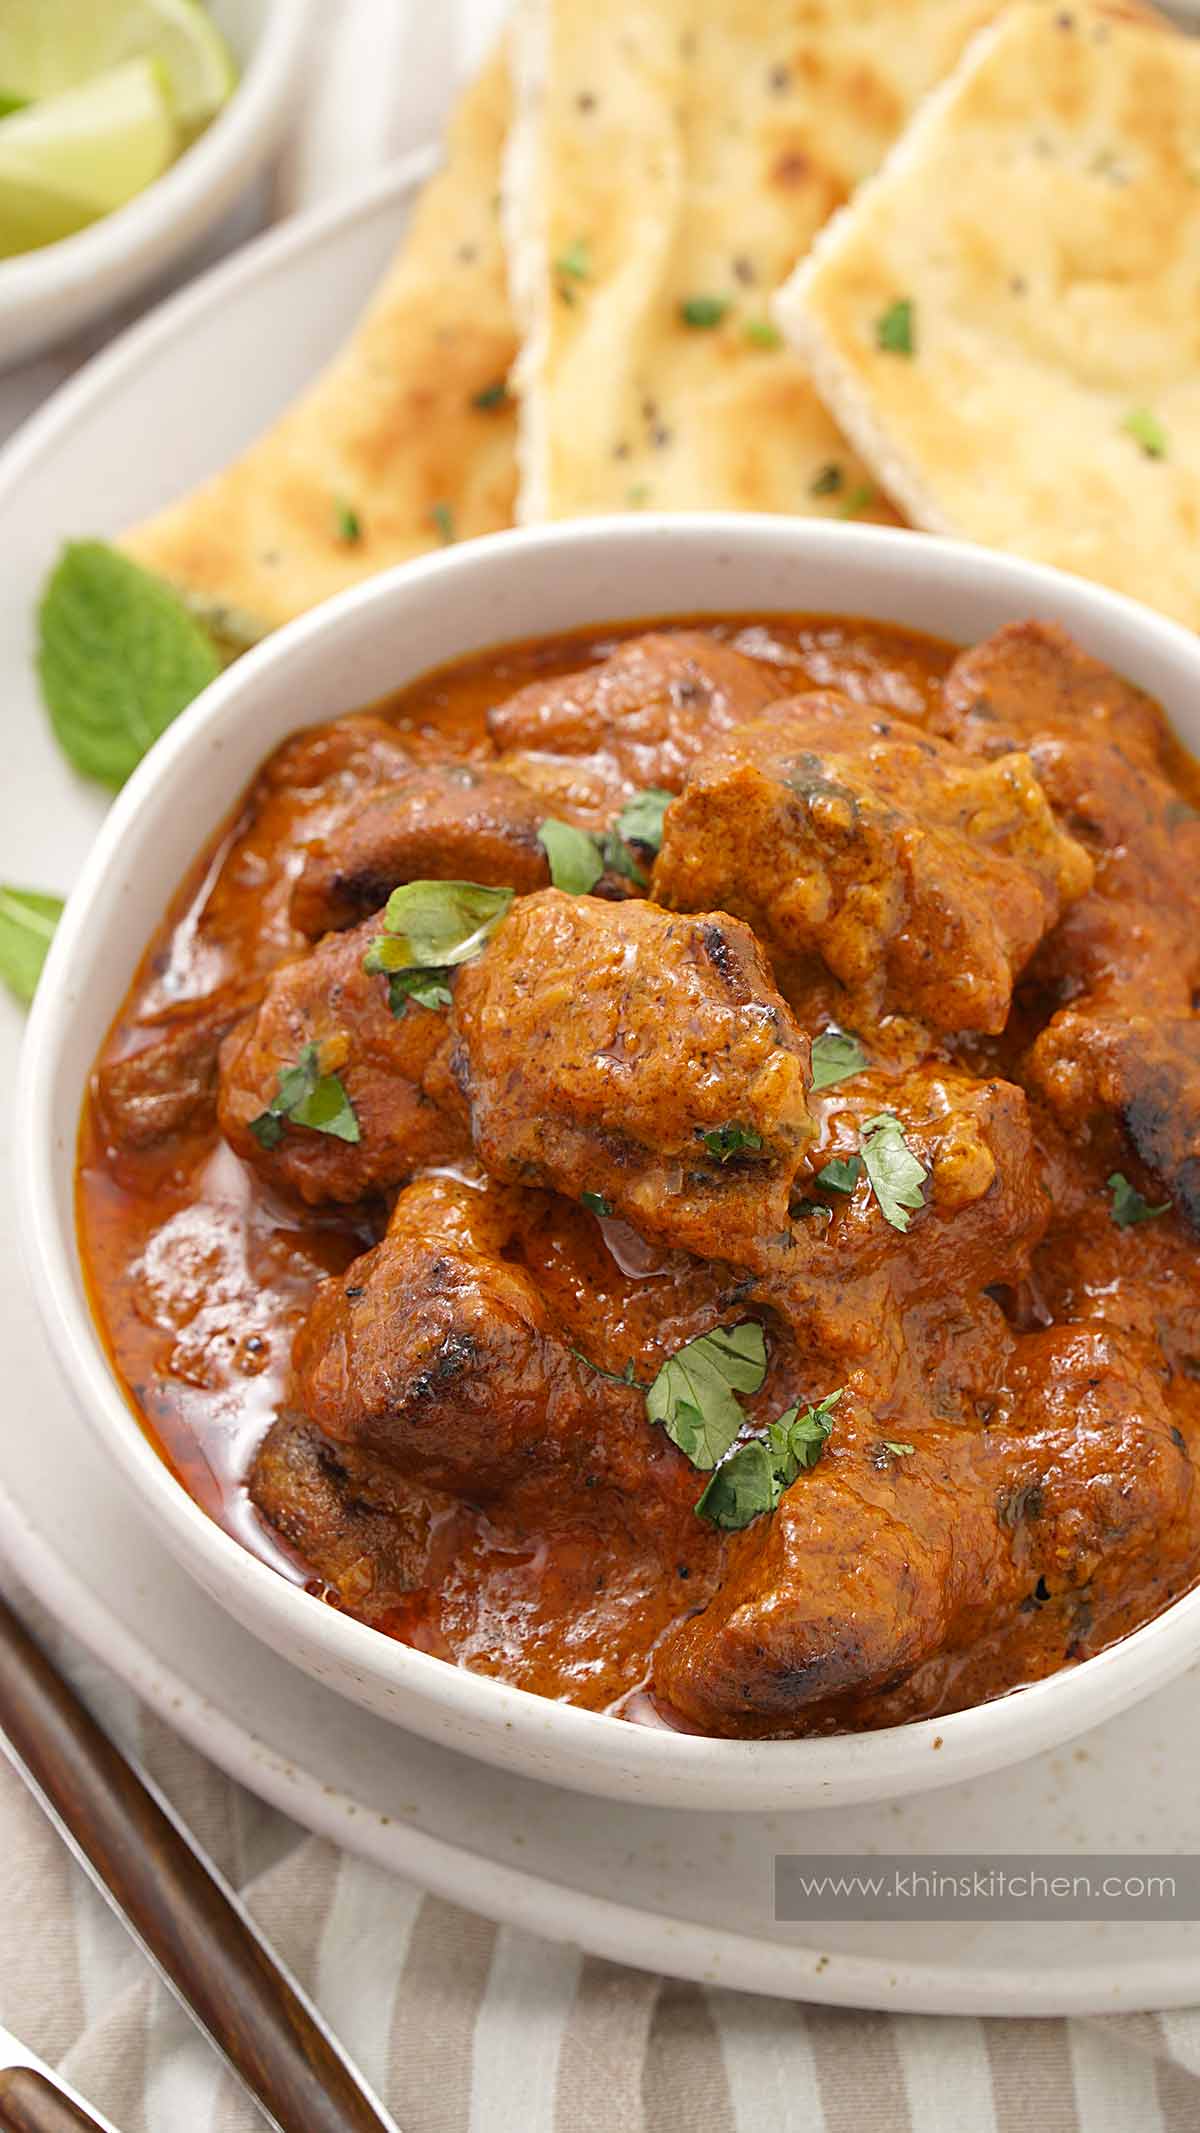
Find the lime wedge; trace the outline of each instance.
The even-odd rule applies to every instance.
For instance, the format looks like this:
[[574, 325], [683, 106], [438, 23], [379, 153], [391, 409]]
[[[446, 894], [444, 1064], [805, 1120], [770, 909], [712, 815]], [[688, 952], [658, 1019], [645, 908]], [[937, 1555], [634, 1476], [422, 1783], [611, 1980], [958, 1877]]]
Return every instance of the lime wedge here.
[[6, 96], [32, 101], [61, 94], [133, 58], [153, 58], [162, 63], [179, 130], [187, 139], [205, 125], [226, 101], [236, 83], [236, 70], [227, 44], [198, 0], [0, 0], [0, 83]]
[[160, 67], [154, 60], [138, 59], [115, 68], [88, 83], [0, 120], [0, 257], [36, 248], [68, 235], [128, 201], [160, 175], [175, 158], [180, 142]]

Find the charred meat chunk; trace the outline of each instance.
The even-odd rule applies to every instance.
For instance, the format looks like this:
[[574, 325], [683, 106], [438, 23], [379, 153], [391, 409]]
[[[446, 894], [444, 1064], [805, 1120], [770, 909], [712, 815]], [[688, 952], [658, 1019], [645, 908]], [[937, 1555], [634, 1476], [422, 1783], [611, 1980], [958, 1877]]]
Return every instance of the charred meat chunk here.
[[482, 1505], [529, 1488], [561, 1496], [564, 1487], [675, 1494], [689, 1512], [698, 1488], [685, 1459], [647, 1420], [642, 1391], [611, 1380], [575, 1351], [530, 1273], [507, 1252], [529, 1200], [513, 1188], [482, 1191], [427, 1178], [400, 1195], [384, 1242], [353, 1263], [345, 1278], [324, 1283], [295, 1342], [295, 1401], [331, 1440], [361, 1447], [419, 1482]]
[[656, 900], [675, 910], [724, 908], [747, 920], [780, 963], [817, 959], [848, 990], [859, 1014], [909, 1013], [940, 1030], [1001, 1031], [1009, 1013], [1013, 982], [1066, 903], [1086, 892], [1093, 869], [1086, 852], [1058, 829], [1026, 756], [1009, 756], [985, 767], [899, 720], [881, 719], [837, 696], [815, 695], [776, 705], [770, 715], [730, 734], [699, 761], [667, 815], [651, 888]]
[[292, 922], [309, 937], [356, 923], [383, 907], [394, 888], [413, 879], [458, 879], [529, 892], [548, 883], [547, 858], [536, 836], [546, 808], [528, 788], [494, 767], [466, 763], [415, 769], [401, 781], [373, 791], [336, 823], [330, 834], [310, 849], [292, 895]]
[[1114, 670], [1087, 654], [1064, 630], [1052, 624], [1028, 621], [1010, 624], [958, 657], [943, 684], [942, 704], [931, 721], [933, 728], [971, 754], [992, 757], [1030, 748], [1035, 741], [1053, 736], [1112, 745], [1129, 759], [1153, 768], [1167, 743], [1167, 725], [1159, 705]]
[[716, 638], [682, 630], [636, 638], [619, 645], [605, 661], [572, 674], [530, 684], [488, 713], [489, 732], [509, 768], [548, 797], [558, 793], [580, 813], [602, 823], [626, 794], [647, 786], [676, 791], [691, 764], [716, 735], [754, 716], [780, 693], [780, 677]]
[[790, 1191], [812, 1130], [805, 1099], [809, 1047], [778, 993], [749, 929], [719, 912], [678, 918], [639, 901], [616, 905], [548, 890], [519, 902], [499, 927], [483, 957], [460, 973], [455, 994], [453, 1067], [468, 1106], [475, 1149], [493, 1176], [549, 1187], [571, 1197], [596, 1194], [645, 1236], [733, 1264], [753, 1264], [786, 1227]]
[[[375, 921], [347, 932], [328, 935], [307, 953], [282, 966], [269, 981], [261, 1005], [228, 1036], [220, 1054], [219, 1124], [237, 1153], [306, 1203], [347, 1202], [394, 1187], [421, 1165], [452, 1160], [469, 1146], [460, 1118], [440, 1103], [438, 1065], [446, 1050], [445, 1015], [410, 1000], [398, 1017], [391, 1011], [387, 979], [364, 971], [364, 957], [379, 928]], [[267, 1135], [261, 1126], [281, 1088], [281, 1077], [296, 1069], [313, 1046], [321, 1075], [338, 1079], [354, 1120], [349, 1136], [283, 1118]]]
[[1106, 1328], [1056, 1328], [1020, 1341], [991, 1427], [976, 1430], [874, 1416], [858, 1402], [845, 1402], [821, 1463], [788, 1488], [774, 1516], [757, 1520], [731, 1542], [728, 1573], [709, 1607], [668, 1631], [655, 1653], [654, 1686], [670, 1705], [712, 1733], [793, 1731], [800, 1711], [828, 1699], [890, 1688], [939, 1651], [962, 1647], [1036, 1595], [1148, 1573], [1167, 1578], [1184, 1555], [1193, 1488], [1192, 1466], [1165, 1410], [1152, 1365]]
[[1179, 1211], [1195, 1230], [1200, 1230], [1200, 1018], [1163, 1019], [1121, 1010], [1109, 1013], [1064, 1009], [1034, 1044], [1029, 1064], [1030, 1076], [1070, 1132], [1083, 1133], [1097, 1113], [1114, 1113], [1139, 1161], [1157, 1176]]

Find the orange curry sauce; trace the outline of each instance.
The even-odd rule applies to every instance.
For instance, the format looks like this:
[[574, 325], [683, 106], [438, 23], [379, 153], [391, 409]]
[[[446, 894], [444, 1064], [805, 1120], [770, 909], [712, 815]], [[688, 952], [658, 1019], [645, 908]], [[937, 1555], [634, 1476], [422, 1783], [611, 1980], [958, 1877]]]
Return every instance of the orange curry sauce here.
[[[553, 1544], [484, 1510], [437, 1500], [428, 1521], [424, 1582], [382, 1612], [361, 1604], [354, 1577], [322, 1579], [267, 1526], [245, 1487], [254, 1453], [285, 1402], [292, 1343], [320, 1281], [340, 1274], [385, 1231], [386, 1205], [305, 1207], [284, 1197], [227, 1146], [209, 1117], [140, 1149], [113, 1146], [94, 1096], [81, 1119], [77, 1198], [79, 1239], [94, 1312], [129, 1402], [164, 1461], [206, 1512], [282, 1574], [403, 1641], [539, 1690], [650, 1722], [687, 1723], [644, 1692], [649, 1648], [711, 1585], [713, 1539], [689, 1561], [623, 1566], [610, 1549], [599, 1569], [585, 1529], [560, 1532]], [[893, 627], [842, 618], [741, 615], [626, 624], [492, 649], [424, 676], [375, 707], [415, 757], [489, 757], [485, 714], [522, 686], [602, 660], [620, 640], [650, 628], [699, 628], [780, 669], [782, 694], [829, 688], [920, 726], [930, 715], [956, 648]], [[1023, 1330], [1102, 1316], [1159, 1341], [1174, 1428], [1200, 1446], [1200, 1285], [1193, 1242], [1174, 1217], [1120, 1229], [1108, 1218], [1105, 1179], [1118, 1168], [1155, 1195], [1112, 1121], [1069, 1139], [1031, 1098], [1037, 1152], [1054, 1213], [1021, 1292], [996, 1293], [1006, 1322]], [[782, 1732], [872, 1726], [979, 1702], [1097, 1650], [1164, 1605], [1196, 1575], [1198, 1541], [1167, 1575], [1136, 1574], [1113, 1589], [1048, 1591], [1041, 1579], [1027, 1604], [989, 1621], [985, 1593], [971, 1637], [865, 1697], [817, 1702]], [[260, 855], [238, 845], [240, 807], [196, 862], [149, 945], [101, 1056], [111, 1061], [138, 1049], [138, 1022], [227, 983], [237, 964], [277, 960], [297, 950], [283, 905], [263, 906]], [[586, 1282], [574, 1271], [576, 1325], [586, 1326], [589, 1294], [604, 1302], [606, 1254], [625, 1281], [650, 1281], [648, 1320], [669, 1316], [673, 1255], [645, 1244], [623, 1222], [591, 1224], [579, 1251], [593, 1255]], [[1020, 1059], [1056, 1004], [1032, 981], [1019, 987], [1004, 1035], [957, 1040], [943, 1054], [974, 1075], [1020, 1079]], [[930, 1311], [917, 1340], [934, 1403], [949, 1343], [972, 1344], [977, 1328]], [[641, 1333], [635, 1300], [616, 1339], [598, 1327], [594, 1352], [636, 1351]], [[533, 1253], [549, 1285], [566, 1280], [550, 1238]], [[279, 795], [271, 835], [286, 838], [289, 797]], [[1194, 767], [1175, 757], [1176, 784], [1193, 787]]]

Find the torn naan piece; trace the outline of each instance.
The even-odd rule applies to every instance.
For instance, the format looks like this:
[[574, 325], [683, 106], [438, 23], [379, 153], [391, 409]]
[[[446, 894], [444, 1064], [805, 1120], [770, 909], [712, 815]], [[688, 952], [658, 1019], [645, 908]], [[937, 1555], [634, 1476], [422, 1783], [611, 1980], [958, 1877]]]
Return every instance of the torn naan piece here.
[[515, 416], [504, 382], [515, 353], [499, 212], [500, 161], [509, 112], [508, 63], [500, 54], [466, 92], [450, 126], [445, 162], [417, 202], [399, 254], [346, 346], [306, 393], [243, 456], [205, 485], [127, 535], [122, 545], [139, 563], [168, 579], [233, 647], [263, 634], [342, 588], [443, 542], [512, 525], [515, 496]]
[[782, 347], [768, 311], [771, 297], [831, 212], [879, 162], [918, 99], [955, 64], [972, 31], [996, 12], [997, 0], [756, 0], [636, 0], [624, 7], [595, 8], [586, 0], [518, 0], [513, 43], [515, 114], [505, 169], [505, 218], [515, 309], [526, 338], [513, 380], [520, 398], [521, 520], [635, 507], [752, 509], [892, 518], [794, 356]]
[[776, 304], [776, 314], [849, 435], [914, 524], [1048, 561], [1138, 597], [1195, 628], [1200, 611], [1200, 45], [1144, 13], [1058, 3], [1017, 6], [973, 42], [956, 73], [929, 101], [882, 170], [823, 234]]

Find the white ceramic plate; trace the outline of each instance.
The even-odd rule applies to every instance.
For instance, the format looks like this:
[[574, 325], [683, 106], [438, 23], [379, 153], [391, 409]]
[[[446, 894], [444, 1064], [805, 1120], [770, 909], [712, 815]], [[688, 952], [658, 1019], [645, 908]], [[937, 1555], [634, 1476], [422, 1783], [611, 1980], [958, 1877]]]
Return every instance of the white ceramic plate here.
[[[38, 1328], [15, 1252], [6, 1148], [0, 1240], [0, 1328], [9, 1392], [0, 1444], [0, 1544], [28, 1585], [171, 1723], [238, 1777], [304, 1822], [475, 1908], [649, 1967], [765, 1991], [860, 2004], [950, 2011], [1041, 2012], [1178, 2004], [1200, 1999], [1200, 1925], [822, 1927], [819, 1945], [770, 1922], [770, 1859], [777, 1850], [1193, 1849], [1200, 1720], [1189, 1680], [1175, 1685], [1073, 1748], [923, 1801], [821, 1813], [725, 1816], [610, 1805], [501, 1774], [397, 1731], [314, 1684], [249, 1638], [230, 1639], [228, 1619], [168, 1556], [63, 1393]], [[0, 846], [5, 877], [54, 888], [73, 880], [104, 804], [65, 769], [46, 732], [29, 668], [31, 608], [47, 559], [65, 534], [110, 531], [211, 469], [247, 438], [327, 352], [392, 249], [407, 203], [404, 183], [389, 179], [343, 209], [271, 237], [171, 305], [71, 385], [27, 430], [0, 466], [0, 679], [5, 710]], [[0, 1002], [0, 1085], [11, 1089], [21, 1016]]]

